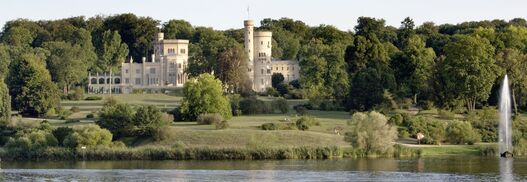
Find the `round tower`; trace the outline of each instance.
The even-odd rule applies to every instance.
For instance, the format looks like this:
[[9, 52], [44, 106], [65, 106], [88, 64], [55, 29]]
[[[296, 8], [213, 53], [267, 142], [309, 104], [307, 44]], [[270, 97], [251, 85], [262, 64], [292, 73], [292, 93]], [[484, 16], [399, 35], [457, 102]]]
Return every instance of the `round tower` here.
[[253, 55], [254, 57], [254, 79], [253, 86], [255, 91], [262, 92], [266, 90], [266, 88], [271, 87], [271, 76], [272, 69], [271, 71], [272, 45], [272, 32], [266, 31], [259, 32], [254, 32], [254, 41], [253, 45], [254, 51]]
[[244, 33], [244, 40], [245, 40], [244, 44], [245, 50], [248, 55], [248, 64], [247, 62], [248, 70], [248, 75], [250, 80], [254, 83], [254, 59], [253, 38], [254, 30], [253, 32], [254, 27], [254, 23], [253, 20], [245, 20], [244, 23], [245, 32]]

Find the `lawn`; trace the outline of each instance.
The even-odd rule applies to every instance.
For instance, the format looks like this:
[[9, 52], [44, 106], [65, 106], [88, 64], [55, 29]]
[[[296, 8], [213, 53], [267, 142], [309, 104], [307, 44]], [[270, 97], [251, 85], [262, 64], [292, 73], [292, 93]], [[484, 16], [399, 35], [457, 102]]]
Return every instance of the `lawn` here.
[[[288, 114], [268, 114], [241, 116], [233, 117], [229, 122], [230, 128], [223, 130], [216, 130], [213, 125], [197, 125], [196, 122], [174, 122], [170, 128], [170, 139], [160, 142], [155, 142], [151, 139], [146, 139], [128, 138], [126, 143], [136, 146], [146, 146], [157, 145], [170, 146], [181, 145], [191, 147], [205, 147], [216, 148], [273, 147], [314, 146], [339, 146], [343, 148], [349, 148], [350, 146], [344, 139], [343, 134], [350, 129], [347, 123], [351, 117], [349, 112], [329, 111], [318, 111], [314, 110], [308, 111], [308, 116], [315, 117], [320, 123], [320, 125], [311, 127], [308, 131], [290, 130], [285, 130], [265, 131], [260, 129], [260, 126], [265, 123], [275, 123], [294, 122], [301, 117], [297, 116], [292, 108], [296, 105], [307, 103], [307, 100], [287, 100], [291, 109]], [[171, 109], [178, 106], [183, 98], [179, 96], [171, 96], [163, 94], [117, 94], [112, 96], [119, 102], [133, 104], [144, 104], [155, 105], [163, 109]], [[441, 155], [478, 155], [480, 146], [485, 144], [469, 145], [415, 145], [407, 140], [402, 139], [397, 142], [409, 147], [422, 149], [422, 155], [428, 156]], [[102, 107], [104, 99], [97, 101], [62, 101], [62, 106], [66, 109], [76, 106], [80, 108], [81, 112], [73, 114], [70, 118], [75, 119], [81, 119], [81, 122], [73, 123], [68, 123], [58, 120], [51, 120], [51, 123], [56, 126], [72, 126], [93, 123], [94, 119], [85, 119], [86, 115], [96, 111]], [[406, 110], [397, 110], [397, 112], [404, 112], [415, 115], [432, 118], [441, 119], [437, 110], [414, 112]], [[268, 97], [258, 97], [265, 102], [271, 102], [276, 98]], [[341, 135], [336, 134], [334, 131], [335, 127], [342, 128]], [[110, 97], [107, 95], [95, 95], [105, 98]], [[464, 115], [456, 115], [456, 118], [462, 118]]]

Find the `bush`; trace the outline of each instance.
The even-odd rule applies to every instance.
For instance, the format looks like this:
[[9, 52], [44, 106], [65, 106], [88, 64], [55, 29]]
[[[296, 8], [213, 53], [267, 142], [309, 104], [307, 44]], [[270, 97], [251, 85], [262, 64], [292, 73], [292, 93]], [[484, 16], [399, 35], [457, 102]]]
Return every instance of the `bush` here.
[[498, 113], [496, 109], [492, 107], [483, 107], [483, 109], [479, 111], [475, 112], [476, 111], [470, 112], [468, 113], [466, 118], [472, 125], [481, 135], [481, 140], [484, 142], [494, 142], [498, 141], [498, 119], [499, 121]]
[[295, 122], [296, 126], [299, 130], [307, 130], [312, 126], [318, 126], [321, 124], [315, 118], [311, 117], [302, 117]]
[[79, 146], [109, 146], [112, 142], [112, 135], [110, 131], [101, 128], [97, 125], [89, 124], [90, 125], [85, 125], [81, 127], [74, 129], [75, 131], [64, 139], [64, 145], [71, 148], [75, 148]]
[[296, 110], [297, 115], [303, 116], [303, 115], [307, 114], [308, 109], [302, 105], [298, 105], [294, 106], [294, 108], [295, 112]]
[[99, 96], [89, 96], [87, 97], [83, 100], [92, 101], [102, 100], [103, 98]]
[[439, 109], [438, 112], [440, 118], [442, 119], [451, 120], [455, 119], [455, 113], [451, 111], [442, 109]]
[[226, 129], [230, 126], [229, 125], [227, 120], [222, 120], [224, 121], [218, 122], [215, 123], [216, 129]]
[[302, 99], [306, 98], [306, 94], [304, 90], [300, 89], [294, 89], [296, 90], [291, 90], [288, 95], [288, 99]]
[[58, 127], [52, 131], [52, 133], [55, 137], [57, 140], [59, 145], [62, 146], [63, 146], [63, 142], [66, 137], [74, 132], [75, 131], [71, 128], [67, 127]]
[[371, 112], [367, 114], [358, 112], [360, 113], [354, 113], [350, 122], [347, 123], [351, 125], [351, 131], [345, 133], [345, 141], [350, 142], [353, 147], [360, 151], [358, 152], [366, 155], [371, 154], [383, 154], [387, 153], [393, 149], [393, 144], [397, 138], [397, 131], [395, 127], [386, 123], [388, 122], [385, 116], [377, 112]]
[[74, 113], [80, 112], [80, 108], [78, 106], [74, 106], [70, 108], [70, 111]]
[[71, 123], [79, 123], [80, 121], [81, 120], [73, 119], [67, 119], [65, 122], [66, 124]]
[[267, 103], [263, 101], [259, 100], [255, 97], [250, 97], [248, 98], [242, 99], [240, 102], [240, 107], [242, 111], [243, 114], [248, 114], [246, 115], [255, 114], [267, 114], [272, 113], [273, 110], [271, 106]]
[[67, 95], [67, 99], [70, 100], [76, 100], [74, 101], [82, 100], [84, 96], [84, 91], [83, 89], [78, 87], [79, 88], [75, 88], [74, 92]]
[[160, 141], [173, 139], [174, 138], [173, 135], [174, 134], [170, 127], [163, 127], [161, 128], [157, 128], [153, 135], [153, 139], [156, 141]]
[[418, 105], [422, 108], [420, 109], [427, 110], [431, 110], [435, 109], [434, 102], [429, 100], [420, 100], [418, 103]]
[[289, 106], [286, 100], [287, 99], [281, 98], [279, 98], [273, 101], [273, 107], [278, 110], [283, 114], [287, 114], [289, 111]]
[[229, 96], [229, 98], [230, 104], [233, 116], [240, 116], [242, 113], [240, 106], [240, 104], [241, 98], [239, 94], [233, 94]]
[[174, 121], [185, 121], [187, 120], [184, 115], [185, 114], [181, 113], [181, 111], [179, 107], [174, 108], [172, 111], [168, 112], [173, 115]]
[[66, 119], [73, 114], [70, 110], [66, 110], [62, 109], [64, 110], [59, 111], [58, 115], [59, 119], [64, 120]]
[[134, 134], [133, 127], [133, 121], [135, 110], [131, 105], [125, 104], [119, 104], [112, 106], [104, 106], [99, 112], [99, 119], [95, 123], [103, 128], [107, 129], [117, 138], [125, 136], [130, 136]]
[[86, 118], [90, 119], [88, 118], [93, 118], [96, 116], [92, 113], [90, 113], [86, 115]]
[[467, 144], [472, 145], [478, 142], [482, 139], [481, 138], [480, 134], [475, 130], [469, 122], [459, 121], [455, 120], [451, 122], [450, 123], [446, 129], [447, 139], [448, 141], [453, 144]]
[[216, 113], [204, 113], [206, 114], [201, 114], [198, 116], [197, 123], [203, 125], [211, 125], [217, 123], [218, 123], [224, 120], [222, 116]]
[[272, 87], [268, 87], [265, 92], [265, 95], [270, 96], [276, 97], [280, 96], [280, 94], [276, 89]]
[[289, 123], [265, 123], [260, 126], [261, 129], [264, 130], [292, 130], [297, 129], [296, 124], [291, 122], [287, 122]]

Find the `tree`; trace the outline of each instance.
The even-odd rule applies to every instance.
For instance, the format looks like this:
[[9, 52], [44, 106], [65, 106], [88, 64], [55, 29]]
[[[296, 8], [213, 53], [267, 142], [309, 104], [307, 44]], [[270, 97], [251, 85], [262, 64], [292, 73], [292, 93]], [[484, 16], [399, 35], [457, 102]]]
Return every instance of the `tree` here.
[[163, 23], [163, 27], [162, 31], [163, 31], [165, 35], [165, 38], [170, 39], [191, 39], [193, 35], [195, 30], [190, 23], [184, 20], [169, 20], [169, 21], [164, 24]]
[[186, 115], [188, 119], [195, 120], [200, 114], [207, 113], [217, 113], [221, 115], [226, 119], [230, 119], [232, 116], [232, 114], [228, 99], [227, 97], [223, 95], [222, 83], [211, 75], [206, 73], [191, 79], [185, 83], [183, 90], [184, 97], [181, 106], [181, 112]]
[[522, 90], [527, 90], [527, 75], [525, 75], [525, 71], [527, 68], [527, 55], [523, 54], [520, 50], [513, 48], [506, 48], [496, 54], [496, 62], [499, 66], [505, 70], [505, 74], [509, 75], [509, 81], [511, 89], [512, 99], [515, 113], [518, 113], [517, 95], [520, 95], [521, 99]]
[[222, 81], [223, 85], [228, 92], [240, 92], [244, 82], [248, 79], [247, 70], [248, 70], [247, 63], [247, 59], [248, 61], [247, 55], [245, 51], [242, 47], [237, 46], [228, 48], [219, 54], [218, 59], [218, 70], [217, 77]]
[[131, 13], [126, 13], [105, 18], [103, 26], [104, 30], [109, 30], [113, 32], [118, 32], [122, 40], [128, 47], [130, 56], [135, 60], [142, 60], [141, 57], [149, 57], [153, 52], [153, 48], [152, 43], [154, 40], [155, 35], [159, 32], [158, 26], [160, 21], [155, 20], [150, 17], [139, 17]]
[[[417, 103], [417, 96], [421, 93], [426, 93], [429, 88], [429, 81], [431, 77], [434, 64], [435, 54], [432, 48], [426, 48], [424, 43], [418, 35], [412, 35], [401, 45], [404, 45], [401, 51], [391, 63], [395, 73], [399, 89], [400, 95], [404, 97], [411, 95], [413, 95], [414, 103]], [[403, 93], [407, 91], [407, 93]]]
[[0, 75], [0, 126], [7, 126], [11, 119], [11, 100], [7, 86], [4, 82], [3, 76], [2, 78]]
[[392, 72], [390, 68], [379, 64], [379, 67], [371, 67], [364, 69], [357, 73], [353, 78], [351, 82], [351, 86], [348, 101], [345, 107], [349, 110], [353, 109], [354, 110], [365, 111], [373, 109], [373, 108], [382, 104], [385, 99], [384, 94], [386, 90], [393, 90], [395, 87], [395, 79]]
[[406, 17], [401, 23], [401, 27], [398, 30], [398, 34], [397, 32], [398, 37], [398, 41], [397, 46], [400, 47], [404, 47], [405, 42], [413, 35], [415, 35], [415, 31], [414, 29], [415, 25], [413, 21], [410, 17]]
[[136, 110], [135, 115], [133, 119], [133, 122], [135, 127], [135, 131], [134, 133], [140, 136], [152, 136], [154, 132], [163, 127], [164, 127], [168, 126], [170, 121], [169, 121], [165, 119], [167, 117], [163, 117], [164, 112], [163, 114], [156, 106], [150, 105], [142, 105], [144, 106], [139, 106]]
[[50, 51], [50, 55], [47, 59], [47, 64], [51, 74], [52, 80], [56, 82], [60, 86], [62, 86], [64, 94], [67, 94], [73, 84], [80, 83], [80, 81], [86, 77], [87, 73], [87, 66], [85, 61], [86, 59], [82, 53], [83, 52], [83, 48], [77, 45], [72, 45], [68, 43], [64, 42], [46, 42], [44, 46], [46, 50]]
[[112, 133], [114, 137], [119, 138], [125, 136], [129, 136], [133, 135], [133, 127], [135, 111], [131, 105], [125, 104], [117, 104], [113, 105], [107, 105], [103, 107], [99, 113], [99, 120], [95, 123], [103, 128], [108, 129]]
[[346, 64], [344, 60], [344, 48], [340, 45], [326, 45], [320, 40], [314, 40], [304, 46], [299, 56], [300, 58], [300, 65], [302, 68], [300, 71], [301, 76], [300, 80], [302, 84], [307, 90], [308, 99], [315, 104], [319, 104], [324, 100], [336, 102], [337, 104], [341, 104], [346, 97], [349, 91], [349, 85], [348, 76], [346, 72]]
[[477, 102], [486, 100], [489, 96], [493, 84], [497, 76], [496, 70], [499, 70], [494, 61], [494, 49], [487, 39], [463, 35], [454, 35], [454, 41], [446, 45], [444, 49], [445, 53], [445, 58], [439, 69], [441, 78], [444, 82], [442, 95], [450, 95], [445, 99], [455, 100], [462, 99], [466, 105], [468, 110], [470, 111], [474, 110]]
[[284, 77], [281, 73], [273, 73], [272, 76], [272, 86], [273, 88], [277, 88], [278, 84], [279, 84], [283, 82], [285, 78]]
[[111, 83], [113, 83], [112, 77], [112, 72], [118, 68], [124, 60], [128, 53], [128, 49], [127, 45], [121, 42], [121, 38], [117, 31], [112, 31], [114, 32], [108, 30], [103, 33], [102, 40], [102, 48], [99, 53], [99, 62], [98, 64], [101, 68], [101, 70], [109, 71], [110, 75], [110, 96], [112, 91], [111, 88]]
[[7, 77], [8, 71], [9, 73], [9, 66], [11, 61], [11, 57], [9, 51], [9, 46], [6, 45], [2, 43], [0, 43], [0, 77], [4, 77], [3, 78]]
[[375, 112], [371, 112], [367, 114], [363, 113], [357, 113], [353, 114], [352, 119], [348, 123], [351, 127], [351, 131], [345, 133], [345, 141], [350, 142], [353, 147], [361, 151], [366, 155], [371, 154], [384, 154], [392, 149], [394, 143], [397, 138], [397, 132], [396, 127], [388, 124], [385, 116], [379, 113]]
[[57, 86], [51, 81], [51, 76], [44, 66], [44, 55], [40, 55], [37, 53], [24, 53], [20, 59], [16, 59], [12, 64], [9, 76], [8, 83], [10, 87], [10, 94], [13, 101], [13, 108], [20, 111], [24, 114], [32, 116], [41, 116], [49, 112], [53, 113], [60, 103], [60, 99]]

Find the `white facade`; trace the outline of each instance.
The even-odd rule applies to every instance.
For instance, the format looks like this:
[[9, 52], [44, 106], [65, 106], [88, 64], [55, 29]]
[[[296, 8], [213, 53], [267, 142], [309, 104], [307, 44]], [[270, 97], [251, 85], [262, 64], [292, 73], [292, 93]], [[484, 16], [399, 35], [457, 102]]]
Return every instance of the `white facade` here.
[[[188, 78], [187, 74], [184, 71], [188, 64], [188, 40], [170, 39], [164, 39], [164, 34], [159, 32], [154, 41], [154, 53], [148, 63], [145, 57], [141, 63], [135, 63], [131, 58], [128, 62], [122, 63], [120, 72], [112, 76], [112, 93], [130, 93], [135, 89], [146, 89], [169, 88], [182, 87]], [[110, 90], [110, 76], [107, 74], [90, 74], [89, 77], [88, 91], [91, 93], [108, 93]]]

